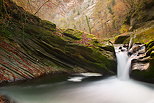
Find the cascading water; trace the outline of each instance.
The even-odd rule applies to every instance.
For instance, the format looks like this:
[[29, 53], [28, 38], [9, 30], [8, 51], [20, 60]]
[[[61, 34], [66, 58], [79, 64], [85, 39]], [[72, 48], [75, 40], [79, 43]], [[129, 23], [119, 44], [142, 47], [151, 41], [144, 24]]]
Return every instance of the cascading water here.
[[[122, 80], [126, 80], [129, 79], [129, 68], [131, 63], [130, 62], [132, 61], [128, 60], [129, 59], [127, 53], [126, 48], [124, 51], [120, 51], [123, 49], [118, 47], [120, 46], [116, 47], [115, 48], [117, 60], [117, 77]], [[120, 47], [122, 47], [121, 45]]]
[[120, 80], [128, 80], [129, 78], [129, 73], [131, 65], [131, 63], [133, 59], [137, 59], [140, 58], [140, 55], [138, 54], [146, 52], [145, 51], [145, 46], [141, 44], [136, 44], [131, 47], [133, 48], [130, 48], [130, 44], [129, 42], [129, 46], [125, 46], [121, 44], [122, 45], [115, 45], [115, 49], [117, 60], [117, 73], [118, 71], [117, 76]]

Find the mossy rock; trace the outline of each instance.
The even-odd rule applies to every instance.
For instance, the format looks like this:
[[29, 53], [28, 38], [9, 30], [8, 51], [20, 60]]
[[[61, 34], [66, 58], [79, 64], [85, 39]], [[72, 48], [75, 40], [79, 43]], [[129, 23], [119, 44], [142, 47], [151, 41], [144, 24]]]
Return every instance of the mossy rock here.
[[[137, 43], [146, 43], [151, 41], [154, 40], [154, 27], [150, 28], [144, 29], [142, 29], [138, 32], [136, 33], [136, 37], [134, 38], [134, 42]], [[141, 31], [141, 32], [140, 33], [140, 31]]]
[[154, 59], [154, 48], [150, 55], [151, 58]]
[[45, 20], [41, 20], [40, 25], [45, 28], [49, 30], [55, 31], [56, 29], [56, 24], [53, 23], [49, 21]]
[[153, 47], [154, 45], [154, 41], [149, 41], [151, 42], [146, 43], [146, 48], [147, 50]]
[[1, 35], [5, 37], [10, 38], [13, 36], [12, 31], [11, 31], [7, 29], [1, 29], [0, 32]]
[[120, 35], [115, 37], [115, 42], [113, 43], [118, 44], [122, 44], [131, 36], [127, 35]]
[[28, 34], [30, 34], [28, 35], [35, 38], [36, 36], [36, 38], [41, 37], [46, 37], [44, 36], [48, 37], [46, 36], [52, 36], [53, 32], [52, 32], [49, 30], [37, 25], [29, 24], [25, 24], [24, 32]]
[[97, 47], [102, 47], [104, 45], [102, 44], [96, 39], [92, 39], [92, 41], [90, 43]]
[[95, 35], [93, 34], [88, 34], [86, 35], [88, 39], [89, 38], [90, 38], [94, 40], [97, 40]]
[[149, 47], [146, 53], [146, 56], [150, 56], [152, 52], [153, 50], [154, 52], [154, 46], [150, 48]]
[[[37, 17], [35, 21], [35, 16], [31, 15], [33, 14], [27, 14], [28, 20], [33, 22], [31, 22], [19, 21], [18, 19], [11, 15], [12, 19], [8, 19], [10, 23], [6, 25], [0, 25], [1, 30], [2, 29], [0, 37], [2, 42], [6, 39], [9, 41], [4, 45], [11, 45], [11, 47], [7, 46], [6, 50], [7, 51], [3, 52], [7, 54], [1, 59], [6, 61], [10, 62], [8, 63], [21, 64], [20, 63], [16, 61], [21, 57], [21, 62], [32, 69], [32, 74], [37, 74], [37, 71], [33, 69], [37, 68], [42, 74], [38, 73], [38, 75], [34, 76], [34, 78], [41, 75], [49, 73], [54, 73], [54, 71], [62, 72], [64, 71], [68, 73], [73, 73], [79, 70], [74, 70], [74, 68], [82, 68], [83, 71], [98, 72], [103, 73], [103, 75], [110, 75], [115, 73], [116, 65], [115, 57], [114, 56], [112, 51], [107, 46], [108, 50], [102, 49], [100, 50], [99, 46], [103, 45], [97, 41], [94, 35], [90, 34], [85, 34], [85, 33], [78, 30], [70, 29], [63, 30], [59, 31], [56, 29], [56, 25], [50, 22], [42, 20], [38, 18]], [[85, 44], [74, 42], [71, 42], [77, 40], [82, 40], [82, 38], [86, 39], [86, 37], [90, 37], [88, 39], [92, 40], [94, 45], [90, 47], [85, 45]], [[10, 56], [8, 59], [4, 57], [12, 53], [10, 52], [12, 51], [14, 55], [10, 55], [15, 57], [18, 59], [12, 59], [11, 63], [10, 60]], [[22, 69], [20, 65], [13, 65], [11, 66], [18, 67], [19, 67], [19, 69], [28, 71], [27, 67], [23, 66]], [[22, 75], [16, 70], [11, 73], [20, 74], [19, 76], [28, 79], [26, 75]], [[12, 7], [16, 7], [17, 8], [15, 4], [12, 1], [11, 4], [10, 8]], [[6, 0], [6, 5], [10, 3], [10, 0]], [[7, 8], [10, 12], [7, 13], [11, 13], [12, 9]], [[22, 20], [26, 19], [27, 21], [27, 17], [23, 17]], [[25, 12], [23, 9], [19, 8], [21, 11]], [[0, 48], [4, 48], [0, 44]], [[20, 16], [20, 12], [14, 13], [17, 14], [19, 13]], [[19, 46], [12, 45], [15, 44]], [[19, 53], [14, 53], [16, 51]], [[5, 22], [2, 23], [5, 24]], [[12, 67], [9, 68], [12, 69]], [[35, 66], [37, 67], [32, 67]], [[47, 71], [45, 70], [48, 69]]]
[[[135, 38], [133, 38], [133, 42], [136, 43], [145, 43], [148, 45], [146, 47], [148, 48], [149, 45], [151, 47], [153, 45], [154, 35], [154, 27], [150, 27], [152, 28], [140, 29], [139, 29], [135, 32], [134, 32], [130, 34], [134, 35]], [[118, 44], [129, 43], [130, 37], [129, 35], [120, 35], [116, 37], [115, 38], [115, 44]]]
[[63, 33], [65, 36], [75, 40], [79, 40], [83, 37], [81, 37], [83, 34], [84, 33], [78, 30], [70, 29], [66, 29]]
[[120, 29], [120, 33], [125, 33], [129, 31], [130, 26], [128, 25], [123, 24]]
[[115, 51], [113, 46], [108, 45], [106, 46], [99, 47], [107, 51], [114, 52], [115, 52]]

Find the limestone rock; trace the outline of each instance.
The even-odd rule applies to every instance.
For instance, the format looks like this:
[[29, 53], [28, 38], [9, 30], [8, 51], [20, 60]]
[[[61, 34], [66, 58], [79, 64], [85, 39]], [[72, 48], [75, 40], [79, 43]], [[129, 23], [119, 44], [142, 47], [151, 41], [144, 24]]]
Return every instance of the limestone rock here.
[[132, 66], [131, 77], [135, 79], [147, 82], [154, 83], [154, 63], [153, 52], [153, 48], [152, 50], [153, 46], [153, 41], [152, 41], [146, 44], [146, 50], [147, 50], [145, 55], [143, 57], [133, 61], [132, 64]]

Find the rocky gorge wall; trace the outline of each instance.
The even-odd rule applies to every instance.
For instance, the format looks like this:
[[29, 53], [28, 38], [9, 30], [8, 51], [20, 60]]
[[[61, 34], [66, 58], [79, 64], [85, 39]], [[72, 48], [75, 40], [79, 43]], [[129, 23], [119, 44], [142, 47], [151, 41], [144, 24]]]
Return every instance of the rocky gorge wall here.
[[6, 82], [15, 82], [13, 81], [32, 79], [48, 74], [52, 74], [50, 75], [61, 73], [70, 74], [78, 72], [97, 72], [102, 73], [104, 76], [116, 74], [116, 63], [113, 46], [106, 46], [103, 44], [98, 42], [95, 36], [91, 34], [88, 34], [82, 31], [71, 29], [60, 29], [54, 24], [48, 21], [43, 20], [25, 11], [10, 0], [4, 0], [2, 8], [0, 12], [2, 17], [0, 27], [1, 28], [0, 35], [0, 84]]

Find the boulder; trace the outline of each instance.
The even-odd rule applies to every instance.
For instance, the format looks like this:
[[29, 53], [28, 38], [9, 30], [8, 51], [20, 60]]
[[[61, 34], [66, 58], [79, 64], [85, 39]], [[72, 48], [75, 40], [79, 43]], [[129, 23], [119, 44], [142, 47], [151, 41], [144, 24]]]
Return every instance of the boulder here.
[[148, 82], [150, 83], [154, 83], [154, 53], [153, 49], [154, 51], [153, 46], [154, 48], [153, 43], [153, 41], [152, 41], [148, 43], [146, 43], [146, 53], [143, 57], [138, 59], [139, 60], [134, 60], [132, 63], [132, 69], [131, 74], [130, 74], [132, 78], [142, 81]]
[[10, 98], [6, 96], [0, 95], [0, 103], [17, 103], [15, 101]]
[[120, 35], [115, 38], [115, 42], [113, 43], [118, 44], [122, 44], [131, 36], [129, 35]]
[[135, 79], [146, 82], [153, 83], [154, 83], [154, 59], [150, 59], [150, 63], [139, 63], [139, 62], [135, 64], [133, 64], [132, 69], [133, 69], [130, 75], [133, 79]]

